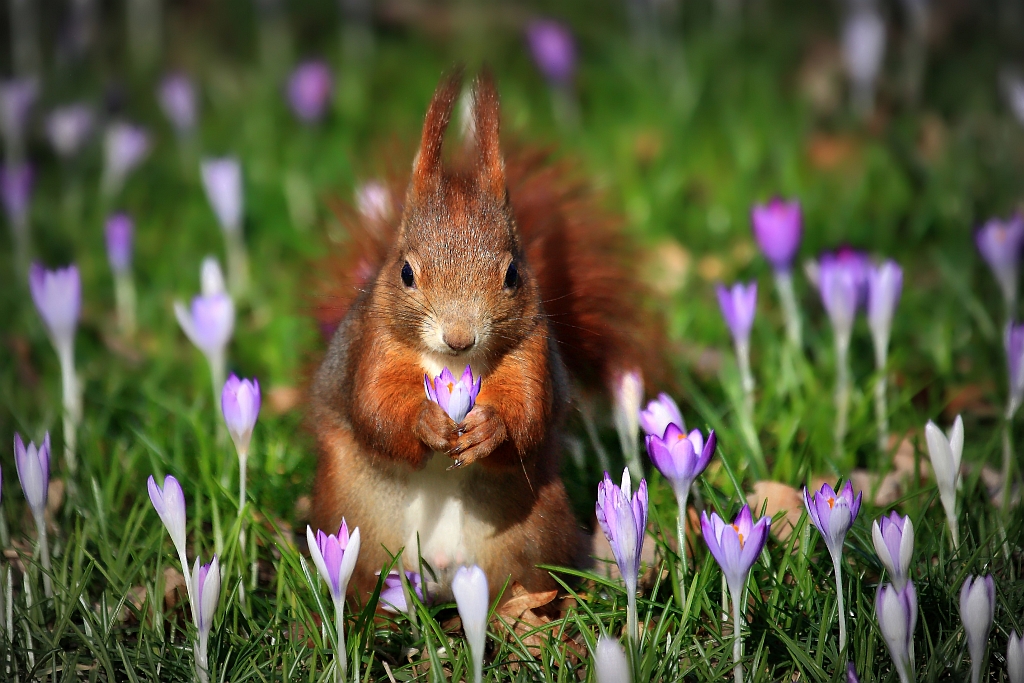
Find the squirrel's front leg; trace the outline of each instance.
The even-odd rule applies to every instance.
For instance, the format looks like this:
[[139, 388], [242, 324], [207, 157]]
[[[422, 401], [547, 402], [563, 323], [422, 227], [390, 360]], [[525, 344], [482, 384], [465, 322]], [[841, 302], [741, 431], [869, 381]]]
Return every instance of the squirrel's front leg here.
[[453, 467], [462, 467], [490, 454], [506, 441], [508, 436], [504, 421], [492, 405], [478, 404], [470, 412], [459, 426], [455, 448], [449, 453], [455, 460]]

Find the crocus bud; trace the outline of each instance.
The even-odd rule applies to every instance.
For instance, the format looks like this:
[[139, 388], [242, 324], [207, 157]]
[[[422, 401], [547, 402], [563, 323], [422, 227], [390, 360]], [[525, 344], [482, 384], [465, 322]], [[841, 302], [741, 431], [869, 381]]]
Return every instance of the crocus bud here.
[[81, 286], [78, 268], [74, 265], [61, 269], [47, 270], [37, 263], [33, 263], [30, 269], [29, 278], [32, 297], [56, 347], [61, 351], [71, 348], [81, 309]]
[[192, 132], [196, 126], [197, 116], [197, 99], [194, 84], [188, 76], [180, 72], [167, 75], [160, 83], [157, 94], [161, 109], [174, 128], [178, 135], [186, 135]]
[[723, 571], [731, 593], [735, 598], [740, 595], [750, 571], [767, 542], [770, 520], [766, 515], [754, 523], [749, 505], [744, 505], [733, 523], [729, 524], [712, 511], [710, 519], [705, 511], [701, 516], [702, 533], [709, 549]]
[[357, 208], [360, 214], [371, 221], [385, 221], [391, 217], [393, 210], [390, 192], [383, 184], [377, 181], [368, 181], [358, 187], [355, 194]]
[[2, 200], [7, 219], [14, 230], [21, 230], [27, 225], [33, 178], [32, 168], [27, 163], [14, 166], [8, 165], [0, 166], [0, 200]]
[[1018, 214], [1006, 220], [992, 218], [981, 227], [974, 236], [978, 250], [991, 269], [1000, 287], [1006, 302], [1012, 303], [1016, 301], [1018, 270], [1022, 245], [1024, 245], [1024, 219]]
[[872, 523], [872, 537], [875, 551], [889, 575], [890, 581], [897, 590], [901, 590], [909, 580], [909, 569], [913, 554], [914, 538], [914, 527], [909, 517], [901, 517], [895, 512], [891, 512], [888, 517], [884, 517]]
[[223, 353], [231, 337], [235, 320], [235, 311], [232, 299], [224, 290], [223, 276], [215, 260], [207, 259], [203, 264], [201, 276], [203, 294], [193, 298], [190, 310], [177, 300], [174, 304], [174, 309], [177, 320], [188, 338], [209, 358]]
[[206, 195], [222, 229], [229, 233], [236, 233], [241, 230], [243, 214], [243, 192], [241, 166], [237, 158], [233, 157], [204, 159], [201, 164], [201, 174]]
[[754, 236], [762, 252], [776, 271], [789, 271], [799, 247], [802, 231], [802, 216], [800, 204], [795, 200], [787, 202], [779, 198], [774, 198], [766, 204], [754, 205], [751, 215]]
[[566, 25], [553, 19], [538, 19], [529, 23], [526, 29], [526, 37], [534, 62], [545, 78], [554, 86], [565, 87], [572, 83], [576, 67], [576, 49], [572, 33]]
[[644, 394], [642, 373], [639, 369], [617, 370], [612, 382], [613, 404], [613, 420], [627, 464], [632, 469], [635, 476], [641, 476], [642, 472], [638, 452], [639, 414]]
[[858, 285], [856, 273], [850, 268], [837, 261], [822, 259], [819, 265], [819, 289], [825, 309], [828, 314], [838, 340], [848, 345], [851, 336], [858, 304]]
[[488, 584], [486, 574], [478, 565], [468, 567], [462, 566], [456, 570], [451, 586], [466, 637], [472, 657], [474, 680], [479, 683], [482, 676], [482, 666], [485, 644], [488, 612], [490, 605]]
[[176, 478], [170, 475], [166, 476], [162, 488], [156, 483], [155, 478], [151, 475], [148, 480], [148, 492], [153, 506], [168, 532], [180, 558], [185, 562], [186, 554], [186, 504], [182, 488]]
[[655, 465], [671, 484], [678, 498], [687, 492], [695, 479], [704, 471], [715, 451], [717, 440], [714, 430], [710, 432], [706, 444], [700, 430], [693, 430], [687, 435], [674, 424], [669, 424], [662, 437], [651, 435], [646, 436], [646, 442], [648, 453]]
[[307, 541], [311, 556], [321, 577], [328, 585], [334, 603], [344, 602], [348, 584], [354, 570], [360, 547], [360, 534], [358, 526], [350, 534], [344, 518], [337, 534], [328, 535], [319, 530], [314, 536], [311, 527], [307, 526]]
[[1024, 683], [1024, 637], [1018, 636], [1016, 631], [1013, 631], [1010, 636], [1008, 646], [1007, 656], [1006, 658], [1009, 683]]
[[632, 676], [627, 658], [624, 650], [617, 640], [602, 634], [598, 639], [593, 660], [593, 664], [597, 683], [631, 683]]
[[650, 401], [645, 409], [640, 412], [639, 422], [646, 435], [663, 436], [669, 424], [674, 424], [682, 431], [686, 430], [685, 423], [677, 404], [667, 393], [659, 393], [657, 399]]
[[432, 381], [424, 374], [424, 385], [426, 393], [428, 399], [438, 404], [456, 424], [461, 423], [473, 407], [481, 387], [482, 377], [477, 377], [474, 383], [473, 373], [471, 367], [467, 365], [460, 379], [456, 380], [454, 376], [447, 367], [442, 370], [441, 374]]
[[209, 675], [208, 650], [208, 641], [219, 600], [221, 579], [219, 563], [215, 555], [210, 564], [200, 566], [200, 559], [196, 557], [191, 578], [191, 597], [195, 622], [198, 633], [198, 641], [195, 646], [196, 665], [201, 683], [206, 683]]
[[293, 71], [287, 86], [287, 97], [293, 111], [297, 118], [304, 123], [311, 124], [319, 122], [326, 113], [333, 88], [333, 77], [330, 69], [325, 62], [317, 60], [303, 62]]
[[757, 284], [755, 280], [747, 284], [737, 283], [730, 288], [719, 285], [716, 290], [722, 315], [732, 335], [734, 341], [737, 345], [748, 346], [750, 334], [756, 312], [757, 292]]
[[847, 683], [860, 683], [857, 674], [856, 669], [853, 662], [848, 662], [847, 673]]
[[1009, 401], [1007, 408], [1007, 414], [1011, 419], [1024, 401], [1024, 324], [1011, 324], [1007, 326], [1004, 338], [1004, 344], [1007, 358], [1008, 370]]
[[979, 683], [985, 651], [994, 616], [995, 606], [995, 584], [992, 575], [982, 577], [968, 576], [961, 589], [959, 607], [961, 616], [968, 642], [968, 647], [972, 663], [972, 683]]
[[134, 225], [132, 220], [127, 214], [118, 213], [110, 216], [107, 220], [105, 228], [108, 259], [113, 272], [118, 275], [127, 273], [131, 267]]
[[6, 144], [18, 147], [23, 145], [29, 114], [38, 94], [38, 84], [36, 80], [31, 78], [17, 79], [0, 82], [0, 131]]
[[804, 502], [811, 520], [822, 536], [835, 563], [842, 554], [842, 548], [847, 534], [858, 514], [862, 498], [862, 491], [855, 496], [851, 482], [847, 480], [838, 493], [827, 482], [821, 486], [820, 490], [812, 494], [804, 487]]
[[901, 294], [903, 276], [901, 268], [893, 260], [887, 260], [882, 265], [870, 267], [868, 271], [868, 292], [867, 315], [876, 355], [876, 360], [879, 367], [884, 365], [890, 338], [891, 326], [895, 310]]
[[146, 157], [150, 149], [149, 135], [144, 129], [127, 123], [119, 122], [108, 126], [104, 140], [104, 189], [109, 194], [119, 192], [128, 174]]
[[260, 409], [261, 397], [258, 380], [240, 380], [236, 375], [232, 374], [225, 383], [222, 393], [222, 410], [229, 432], [238, 452], [244, 455], [248, 450], [253, 430]]
[[201, 294], [205, 296], [218, 295], [226, 292], [225, 279], [217, 259], [211, 256], [207, 256], [201, 264]]
[[[397, 571], [392, 571], [384, 578], [384, 585], [380, 593], [379, 602], [381, 609], [393, 613], [407, 613], [410, 608], [407, 601], [401, 577]], [[422, 583], [421, 575], [417, 572], [405, 571], [406, 579], [411, 589], [421, 601], [423, 600]]]
[[628, 468], [624, 468], [620, 486], [614, 485], [606, 471], [603, 480], [599, 485], [596, 506], [597, 519], [611, 547], [613, 555], [627, 589], [631, 595], [636, 592], [648, 513], [648, 494], [646, 480], [642, 479], [636, 492], [631, 494], [631, 482]]
[[74, 104], [54, 109], [48, 116], [45, 123], [47, 136], [51, 145], [58, 156], [67, 159], [76, 155], [85, 143], [93, 129], [94, 115], [92, 108], [85, 104]]
[[50, 439], [47, 431], [41, 444], [37, 447], [35, 443], [31, 441], [26, 447], [19, 433], [15, 433], [14, 447], [16, 466], [23, 493], [33, 514], [37, 519], [41, 518], [45, 511], [48, 493], [50, 454]]
[[959, 544], [958, 533], [956, 526], [956, 495], [960, 477], [960, 469], [964, 438], [963, 419], [958, 415], [948, 437], [930, 420], [927, 424], [925, 430], [926, 441], [930, 459], [943, 506], [950, 524], [950, 530], [954, 537], [954, 546]]
[[886, 29], [885, 23], [873, 3], [856, 3], [855, 7], [845, 19], [842, 32], [842, 51], [843, 61], [857, 97], [861, 102], [860, 106], [870, 105], [885, 49]]
[[902, 682], [914, 680], [914, 648], [913, 635], [916, 627], [917, 615], [917, 597], [913, 582], [907, 582], [904, 588], [898, 589], [889, 584], [884, 584], [879, 588], [876, 598], [876, 616], [883, 636]]

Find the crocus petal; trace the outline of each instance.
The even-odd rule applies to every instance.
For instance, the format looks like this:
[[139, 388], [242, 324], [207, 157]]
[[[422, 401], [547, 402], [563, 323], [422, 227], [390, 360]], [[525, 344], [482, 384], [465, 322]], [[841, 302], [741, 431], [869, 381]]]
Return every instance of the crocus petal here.
[[201, 164], [201, 175], [207, 198], [223, 230], [230, 233], [236, 233], [241, 229], [243, 213], [243, 191], [241, 166], [238, 159], [234, 157], [204, 159]]
[[489, 589], [486, 575], [478, 565], [458, 567], [452, 581], [451, 587], [470, 649], [475, 671], [481, 671], [485, 644], [489, 604]]
[[560, 87], [565, 87], [572, 81], [576, 66], [576, 52], [575, 43], [571, 32], [567, 26], [553, 19], [538, 19], [529, 23], [526, 28], [526, 35], [531, 54], [538, 69], [549, 82]]
[[959, 608], [967, 639], [973, 666], [979, 669], [983, 659], [994, 615], [996, 594], [993, 576], [989, 575], [984, 577], [969, 576], [964, 582], [960, 593]]
[[602, 635], [598, 640], [595, 650], [593, 664], [597, 683], [631, 683], [632, 675], [624, 649], [615, 639]]
[[754, 236], [762, 252], [776, 271], [788, 271], [791, 267], [800, 243], [802, 228], [801, 206], [797, 200], [788, 202], [776, 198], [764, 205], [756, 205], [752, 208], [751, 215]]
[[1009, 639], [1007, 655], [1006, 659], [1009, 683], [1024, 683], [1024, 637], [1018, 636], [1017, 632], [1013, 631]]

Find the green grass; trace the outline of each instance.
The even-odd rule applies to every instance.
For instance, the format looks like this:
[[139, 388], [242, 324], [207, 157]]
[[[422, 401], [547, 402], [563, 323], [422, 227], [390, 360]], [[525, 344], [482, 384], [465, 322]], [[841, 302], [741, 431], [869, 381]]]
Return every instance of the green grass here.
[[[772, 479], [799, 486], [816, 474], [836, 479], [857, 466], [884, 474], [891, 458], [877, 449], [870, 397], [875, 376], [867, 327], [859, 321], [852, 350], [855, 390], [844, 458], [832, 460], [833, 339], [816, 293], [801, 275], [796, 286], [805, 321], [806, 354], [789, 374], [782, 373], [782, 321], [766, 264], [751, 253], [749, 205], [777, 193], [802, 199], [806, 226], [802, 258], [845, 242], [898, 260], [907, 272], [890, 354], [892, 433], [920, 432], [927, 418], [949, 424], [942, 410], [956, 388], [975, 387], [982, 397], [964, 409], [968, 475], [960, 495], [961, 550], [952, 554], [934, 482], [910, 486], [895, 505], [918, 529], [914, 566], [921, 610], [916, 636], [918, 681], [963, 681], [969, 664], [957, 610], [959, 586], [968, 573], [995, 573], [998, 595], [987, 681], [1004, 681], [1008, 632], [1024, 630], [1024, 516], [1019, 505], [1003, 523], [1012, 554], [1003, 555], [998, 512], [988, 503], [977, 465], [998, 466], [1005, 381], [998, 289], [974, 250], [970, 231], [988, 216], [1012, 211], [1024, 186], [1024, 131], [1008, 116], [996, 90], [996, 70], [1013, 56], [1013, 25], [992, 4], [976, 8], [933, 47], [922, 104], [905, 106], [895, 90], [900, 56], [892, 45], [882, 89], [882, 122], [865, 126], [840, 109], [817, 112], [800, 93], [799, 74], [812, 41], [837, 34], [835, 6], [800, 0], [761, 3], [734, 26], [722, 26], [709, 5], [684, 3], [684, 17], [666, 33], [685, 49], [686, 76], [659, 68], [632, 48], [620, 3], [561, 3], [556, 13], [571, 21], [581, 40], [580, 125], [563, 129], [516, 33], [497, 6], [454, 4], [438, 11], [447, 34], [417, 24], [383, 23], [369, 65], [341, 64], [335, 2], [306, 0], [289, 9], [293, 55], [321, 54], [335, 63], [340, 83], [329, 121], [312, 131], [295, 124], [279, 94], [288, 62], [261, 66], [251, 3], [233, 0], [171, 10], [168, 63], [190, 70], [203, 85], [201, 151], [240, 155], [246, 178], [246, 237], [252, 258], [253, 293], [241, 306], [228, 366], [270, 388], [302, 386], [323, 345], [308, 311], [315, 305], [313, 264], [345, 238], [324, 200], [350, 197], [355, 183], [412, 158], [382, 158], [380, 149], [410, 149], [439, 73], [456, 61], [491, 64], [497, 75], [510, 135], [560, 146], [592, 178], [640, 244], [656, 255], [669, 239], [684, 245], [692, 261], [680, 285], [646, 303], [667, 326], [670, 386], [690, 423], [717, 429], [720, 455], [699, 486], [705, 505], [731, 518], [756, 478], [735, 419], [736, 370], [705, 267], [716, 257], [721, 279], [758, 278], [762, 290], [752, 349], [758, 396], [755, 420]], [[309, 492], [315, 456], [299, 408], [279, 415], [265, 406], [251, 450], [248, 514], [259, 515], [244, 549], [237, 545], [236, 463], [230, 444], [218, 439], [206, 364], [177, 328], [170, 302], [197, 292], [199, 263], [206, 253], [222, 255], [222, 240], [199, 184], [197, 158], [183, 158], [153, 99], [154, 75], [127, 68], [119, 16], [103, 20], [100, 45], [86, 64], [47, 71], [44, 106], [79, 98], [97, 101], [112, 78], [119, 82], [127, 116], [153, 129], [157, 148], [114, 203], [136, 218], [140, 338], [127, 353], [113, 342], [113, 289], [103, 250], [99, 146], [94, 143], [75, 169], [62, 169], [37, 135], [29, 150], [39, 174], [32, 215], [34, 254], [51, 266], [74, 260], [82, 267], [85, 301], [75, 354], [85, 389], [77, 493], [51, 514], [55, 599], [41, 600], [41, 579], [32, 555], [33, 524], [17, 486], [11, 449], [0, 449], [5, 481], [1, 506], [13, 538], [2, 566], [14, 566], [14, 632], [0, 637], [0, 670], [10, 663], [10, 680], [173, 681], [192, 679], [191, 623], [163, 601], [165, 568], [178, 566], [173, 549], [144, 491], [147, 476], [171, 473], [183, 483], [189, 507], [189, 557], [219, 555], [227, 574], [209, 651], [217, 681], [330, 680], [333, 659], [326, 593], [310, 591], [295, 543], [305, 530], [295, 501]], [[807, 516], [787, 543], [773, 539], [752, 573], [744, 666], [751, 681], [843, 681], [848, 657], [866, 682], [897, 680], [874, 619], [873, 599], [882, 570], [871, 548], [870, 521], [888, 511], [866, 504], [845, 546], [850, 643], [847, 655], [837, 652], [836, 596], [828, 553], [812, 531], [810, 548], [796, 549]], [[652, 471], [650, 535], [658, 565], [640, 598], [643, 639], [636, 680], [721, 680], [731, 672], [731, 637], [722, 624], [721, 573], [699, 542], [682, 608], [676, 599], [675, 504], [665, 480]], [[0, 444], [53, 432], [55, 477], [62, 479], [58, 364], [3, 241], [0, 292]], [[625, 593], [598, 573], [551, 570], [577, 600], [541, 630], [539, 650], [500, 626], [489, 633], [487, 680], [593, 680], [588, 655], [601, 631], [619, 635], [625, 624]], [[451, 605], [418, 606], [418, 623], [374, 615], [372, 605], [348, 610], [348, 655], [367, 679], [421, 680], [462, 679], [470, 663]], [[583, 469], [566, 459], [564, 475], [582, 524], [590, 524], [600, 469], [590, 447]], [[312, 226], [295, 225], [285, 189], [287, 177], [302, 179], [315, 203]], [[832, 168], [815, 167], [808, 149], [822, 135], [850, 146], [847, 160]], [[240, 575], [251, 583], [253, 561], [259, 572], [244, 609], [234, 597]], [[601, 417], [601, 439], [615, 453], [610, 421]], [[922, 154], [921, 138], [937, 130], [938, 148]], [[472, 24], [473, 8], [493, 20]]]

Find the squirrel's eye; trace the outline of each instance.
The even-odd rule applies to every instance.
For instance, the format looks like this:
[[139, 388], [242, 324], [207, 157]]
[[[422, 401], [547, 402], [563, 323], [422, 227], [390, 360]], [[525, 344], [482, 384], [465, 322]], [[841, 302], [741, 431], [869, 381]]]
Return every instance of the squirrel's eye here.
[[406, 287], [414, 287], [414, 278], [412, 269], [408, 261], [405, 261], [401, 270], [401, 276], [403, 283]]
[[520, 283], [518, 269], [514, 260], [509, 265], [504, 278], [504, 289], [513, 289], [518, 287]]

